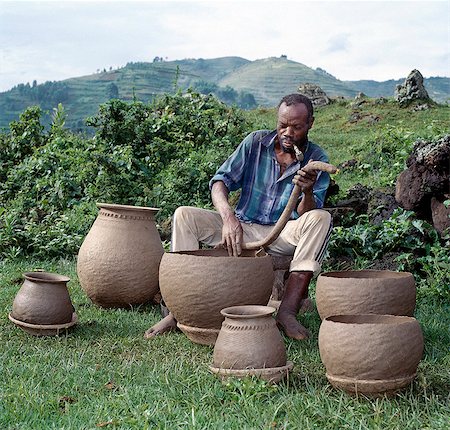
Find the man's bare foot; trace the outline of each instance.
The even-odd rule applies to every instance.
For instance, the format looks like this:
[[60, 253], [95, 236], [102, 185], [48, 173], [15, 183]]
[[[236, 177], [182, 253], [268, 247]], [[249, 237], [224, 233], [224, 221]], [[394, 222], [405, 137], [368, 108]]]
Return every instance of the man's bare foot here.
[[277, 314], [276, 319], [277, 324], [278, 328], [282, 330], [287, 336], [293, 339], [299, 340], [303, 340], [309, 338], [309, 331], [297, 321], [296, 316], [285, 312]]
[[177, 326], [177, 322], [170, 312], [167, 316], [162, 319], [156, 324], [151, 327], [143, 334], [146, 339], [150, 339], [156, 336], [175, 330]]

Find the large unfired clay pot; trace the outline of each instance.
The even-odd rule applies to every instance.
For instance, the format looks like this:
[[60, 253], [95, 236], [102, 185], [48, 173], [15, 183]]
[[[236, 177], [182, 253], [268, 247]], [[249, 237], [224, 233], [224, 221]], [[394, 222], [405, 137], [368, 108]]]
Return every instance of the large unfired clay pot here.
[[24, 281], [13, 302], [11, 316], [16, 320], [26, 323], [38, 325], [53, 325], [69, 323], [72, 321], [72, 316], [74, 311], [67, 287], [70, 278], [62, 275], [46, 272], [27, 272], [23, 274]]
[[81, 246], [78, 254], [77, 269], [80, 285], [92, 301], [97, 305], [108, 308], [115, 307], [125, 307], [144, 303], [152, 299], [158, 291], [158, 268], [164, 251], [156, 226], [154, 217], [158, 210], [154, 208], [98, 203], [99, 214]]
[[223, 377], [234, 376], [238, 377], [255, 375], [271, 382], [277, 382], [285, 376], [293, 365], [286, 361], [286, 349], [281, 335], [272, 316], [275, 308], [267, 306], [244, 305], [225, 308], [220, 313], [225, 317], [215, 344], [213, 356], [213, 363], [209, 370]]
[[323, 273], [318, 276], [316, 287], [316, 303], [318, 312], [321, 318], [333, 315], [356, 314], [383, 314], [412, 316], [415, 308], [416, 294], [415, 282], [412, 274], [407, 272], [397, 272], [385, 270], [362, 270], [360, 271], [340, 271]]
[[321, 359], [326, 368], [326, 375], [331, 384], [336, 387], [352, 393], [360, 393], [368, 395], [391, 394], [408, 385], [415, 378], [417, 367], [423, 354], [423, 335], [419, 324], [415, 318], [404, 316], [380, 315], [369, 314], [365, 315], [343, 315], [327, 317], [322, 322], [319, 332], [319, 348]]
[[249, 304], [266, 305], [270, 297], [274, 278], [271, 257], [263, 252], [257, 251], [244, 251], [240, 257], [229, 257], [226, 250], [219, 249], [164, 253], [161, 261], [159, 277], [161, 293], [167, 306], [178, 322], [178, 326], [193, 342], [210, 345], [214, 344], [224, 318], [220, 311], [226, 307]]

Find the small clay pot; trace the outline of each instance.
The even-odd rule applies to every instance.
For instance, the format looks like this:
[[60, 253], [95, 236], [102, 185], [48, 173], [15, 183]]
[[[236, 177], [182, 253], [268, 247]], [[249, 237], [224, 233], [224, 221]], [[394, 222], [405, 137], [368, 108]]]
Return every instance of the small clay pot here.
[[318, 276], [316, 287], [316, 302], [318, 313], [322, 319], [332, 315], [365, 314], [380, 314], [413, 316], [415, 307], [416, 295], [415, 281], [412, 274], [407, 272], [398, 272], [383, 270], [362, 270], [360, 271], [340, 271], [323, 273]]
[[213, 366], [230, 369], [251, 369], [280, 367], [286, 364], [286, 354], [284, 342], [272, 315], [275, 311], [275, 307], [247, 305], [231, 307], [221, 310], [221, 314], [225, 317], [215, 344], [213, 358]]
[[219, 333], [224, 316], [219, 312], [226, 307], [251, 304], [260, 305], [266, 305], [270, 297], [274, 278], [271, 256], [259, 251], [244, 251], [241, 257], [229, 257], [226, 250], [220, 249], [211, 249], [193, 251], [165, 253], [162, 258], [160, 266], [159, 278], [161, 293], [166, 305], [178, 322], [178, 326], [193, 342], [208, 345], [213, 345]]
[[292, 361], [287, 363], [285, 345], [272, 315], [276, 308], [266, 306], [244, 305], [225, 308], [220, 312], [225, 318], [215, 344], [213, 356], [213, 363], [209, 370], [225, 379], [231, 376], [240, 378], [254, 375], [273, 383], [280, 381], [293, 367]]
[[107, 308], [127, 307], [144, 303], [150, 301], [158, 291], [158, 271], [161, 258], [164, 252], [154, 217], [158, 210], [154, 208], [98, 203], [99, 214], [83, 242], [78, 253], [77, 271], [81, 287], [95, 304]]
[[319, 332], [319, 345], [320, 357], [326, 368], [326, 376], [331, 384], [348, 392], [369, 395], [391, 394], [409, 385], [414, 378], [423, 352], [423, 338], [420, 326], [415, 318], [404, 316], [382, 315], [366, 314], [368, 315], [343, 315], [326, 317], [322, 322]]
[[13, 302], [11, 315], [14, 319], [25, 323], [39, 325], [54, 325], [70, 323], [72, 320], [72, 315], [74, 311], [67, 288], [67, 284], [70, 280], [67, 276], [45, 272], [28, 272], [23, 274], [24, 281]]

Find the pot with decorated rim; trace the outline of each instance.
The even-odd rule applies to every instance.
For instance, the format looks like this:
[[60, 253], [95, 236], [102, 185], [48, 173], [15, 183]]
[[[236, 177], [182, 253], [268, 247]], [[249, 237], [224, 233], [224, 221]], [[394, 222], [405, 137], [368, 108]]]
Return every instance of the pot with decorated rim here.
[[151, 300], [159, 290], [158, 283], [158, 273], [160, 261], [164, 252], [159, 234], [156, 227], [155, 216], [159, 209], [155, 208], [112, 204], [98, 203], [99, 213], [79, 250], [77, 264], [77, 272], [81, 287], [95, 304], [107, 308], [128, 307], [145, 303]]
[[275, 311], [274, 307], [266, 306], [245, 305], [229, 307], [221, 310], [221, 314], [225, 317], [214, 348], [213, 363], [210, 367], [211, 371], [223, 377], [233, 376], [240, 377], [255, 375], [272, 382], [277, 382], [285, 376], [292, 367], [292, 363], [287, 361], [286, 351], [283, 339], [272, 316]]

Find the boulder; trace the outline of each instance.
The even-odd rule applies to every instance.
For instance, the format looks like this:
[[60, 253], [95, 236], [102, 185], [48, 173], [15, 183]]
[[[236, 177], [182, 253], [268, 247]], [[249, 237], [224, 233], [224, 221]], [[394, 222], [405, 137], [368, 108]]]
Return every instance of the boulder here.
[[[436, 198], [438, 202], [443, 202], [449, 191], [450, 149], [450, 134], [438, 140], [432, 141], [418, 140], [414, 145], [412, 152], [406, 162], [407, 168], [398, 176], [396, 184], [395, 198], [401, 207], [407, 210], [413, 210], [421, 216], [433, 221], [443, 218], [440, 216], [432, 214], [439, 205], [435, 202], [432, 208], [432, 199]], [[437, 230], [442, 232], [442, 227], [434, 224]]]
[[300, 94], [304, 95], [309, 98], [314, 106], [324, 106], [330, 104], [330, 99], [322, 89], [318, 85], [310, 83], [304, 83], [299, 86], [298, 91]]
[[397, 84], [394, 95], [395, 100], [399, 102], [400, 105], [408, 105], [415, 101], [431, 101], [431, 100], [424, 86], [423, 81], [423, 76], [419, 71], [415, 69], [410, 73], [406, 79], [403, 84]]
[[[432, 197], [431, 202], [431, 211], [433, 224], [438, 233], [443, 236], [446, 230], [450, 228], [450, 207], [446, 207], [443, 202], [436, 198], [437, 197]], [[450, 195], [446, 195], [446, 200], [450, 200]]]

